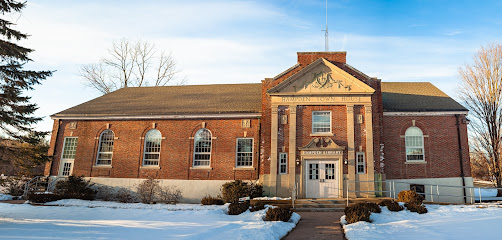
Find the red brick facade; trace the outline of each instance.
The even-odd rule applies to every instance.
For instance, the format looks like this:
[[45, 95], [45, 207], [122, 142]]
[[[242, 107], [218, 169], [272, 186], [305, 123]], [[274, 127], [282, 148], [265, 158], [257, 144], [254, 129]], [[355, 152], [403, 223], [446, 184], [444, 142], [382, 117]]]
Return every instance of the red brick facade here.
[[[57, 137], [53, 134], [52, 138], [57, 140], [51, 142], [53, 146], [57, 144], [53, 162], [50, 172], [46, 168], [46, 175], [57, 175], [64, 138], [71, 136], [78, 137], [78, 143], [74, 163], [73, 174], [91, 177], [134, 178], [143, 178], [152, 177], [164, 179], [189, 179], [212, 180], [258, 179], [258, 147], [260, 119], [251, 119], [251, 128], [242, 128], [242, 119], [204, 119], [202, 120], [146, 120], [140, 121], [136, 120], [106, 121], [78, 121], [76, 129], [69, 129], [69, 121], [62, 121]], [[194, 142], [193, 138], [196, 131], [202, 128], [202, 124], [212, 132], [211, 170], [194, 169], [192, 168]], [[144, 143], [144, 137], [147, 131], [151, 129], [153, 122], [162, 134], [161, 148], [159, 169], [142, 167]], [[99, 166], [95, 166], [99, 137], [102, 131], [107, 129], [107, 123], [115, 135], [112, 164], [110, 168]], [[253, 138], [254, 149], [253, 158], [253, 170], [235, 170], [236, 148], [236, 139], [244, 137]]]
[[[298, 64], [277, 77], [263, 80], [261, 86], [261, 113], [254, 117], [216, 117], [206, 118], [154, 119], [140, 120], [126, 117], [113, 120], [77, 120], [67, 117], [62, 120], [55, 117], [50, 153], [54, 153], [54, 161], [46, 165], [45, 175], [58, 175], [61, 154], [65, 137], [79, 137], [74, 161], [73, 174], [91, 177], [120, 178], [148, 178], [190, 180], [257, 180], [266, 175], [271, 175], [272, 145], [272, 96], [268, 91], [289, 79], [321, 58], [350, 75], [351, 81], [357, 81], [371, 90], [363, 93], [345, 93], [366, 97], [366, 102], [345, 104], [336, 102], [324, 105], [316, 104], [279, 104], [277, 112], [278, 117], [277, 130], [277, 153], [296, 153], [294, 158], [288, 158], [288, 174], [301, 175], [303, 166], [299, 162], [302, 154], [300, 150], [318, 136], [312, 135], [312, 111], [331, 111], [331, 132], [329, 138], [338, 145], [345, 148], [339, 160], [341, 173], [352, 177], [351, 181], [360, 180], [353, 177], [356, 173], [350, 160], [354, 161], [356, 152], [372, 153], [373, 163], [373, 171], [365, 170], [366, 178], [360, 179], [373, 179], [373, 173], [391, 179], [455, 178], [461, 177], [461, 160], [465, 178], [470, 176], [470, 164], [465, 113], [434, 112], [436, 113], [412, 112], [405, 114], [384, 111], [381, 80], [374, 78], [370, 78], [346, 64], [346, 52], [333, 53], [298, 53]], [[212, 143], [210, 168], [193, 168], [195, 131], [206, 127], [212, 134]], [[424, 133], [424, 142], [425, 162], [406, 162], [405, 131], [411, 126], [419, 127]], [[162, 133], [160, 160], [159, 167], [142, 167], [145, 133], [153, 127]], [[107, 129], [112, 130], [115, 135], [112, 164], [108, 166], [96, 166], [97, 152], [100, 134]], [[244, 169], [236, 168], [236, 140], [244, 137], [253, 139], [253, 167]], [[290, 116], [296, 116], [296, 146], [290, 146]], [[251, 123], [249, 128], [243, 128], [242, 120], [250, 119]], [[285, 188], [291, 188], [291, 182], [296, 183], [294, 177], [287, 183], [281, 182]], [[351, 128], [353, 128], [354, 136], [353, 143], [349, 143]], [[70, 122], [78, 123], [76, 129], [70, 129]], [[354, 114], [354, 123], [348, 123], [350, 114]], [[295, 106], [296, 114], [291, 114], [291, 106]], [[365, 118], [371, 114], [371, 123]], [[287, 118], [286, 122], [281, 121], [283, 116]], [[460, 146], [458, 141], [460, 132]]]

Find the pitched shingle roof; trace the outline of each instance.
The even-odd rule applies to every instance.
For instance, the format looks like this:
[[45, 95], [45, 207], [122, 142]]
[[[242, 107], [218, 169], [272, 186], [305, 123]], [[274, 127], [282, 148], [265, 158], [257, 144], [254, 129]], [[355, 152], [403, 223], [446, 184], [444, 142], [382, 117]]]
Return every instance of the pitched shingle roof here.
[[467, 111], [467, 109], [458, 103], [432, 84], [428, 82], [382, 82], [381, 86], [382, 90], [383, 107], [385, 112], [426, 112], [449, 111]]
[[175, 86], [147, 87], [130, 87], [121, 89], [73, 107], [53, 115], [53, 117], [78, 116], [82, 117], [115, 116], [143, 116], [197, 114], [242, 113], [259, 113], [261, 110], [261, 84], [217, 84], [213, 85], [197, 85]]
[[[161, 87], [132, 87], [121, 89], [52, 115], [52, 117], [93, 117], [148, 116], [171, 115], [216, 114], [245, 113], [261, 113], [261, 83], [254, 84], [227, 84], [205, 85], [169, 86]], [[464, 107], [430, 83], [424, 82], [382, 82], [383, 107], [385, 112], [408, 112], [467, 111]]]

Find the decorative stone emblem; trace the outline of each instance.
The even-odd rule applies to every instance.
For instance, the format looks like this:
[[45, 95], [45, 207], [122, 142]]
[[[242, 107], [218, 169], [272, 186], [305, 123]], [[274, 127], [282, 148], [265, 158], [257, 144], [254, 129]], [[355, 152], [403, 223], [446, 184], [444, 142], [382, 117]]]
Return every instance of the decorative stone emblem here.
[[[344, 84], [341, 80], [334, 80], [331, 73], [320, 72], [318, 73], [313, 73], [312, 87], [321, 89], [324, 88], [329, 88], [333, 86], [335, 83], [338, 87], [338, 89], [344, 88], [348, 91], [351, 91], [351, 85]], [[306, 84], [305, 87], [307, 86]]]

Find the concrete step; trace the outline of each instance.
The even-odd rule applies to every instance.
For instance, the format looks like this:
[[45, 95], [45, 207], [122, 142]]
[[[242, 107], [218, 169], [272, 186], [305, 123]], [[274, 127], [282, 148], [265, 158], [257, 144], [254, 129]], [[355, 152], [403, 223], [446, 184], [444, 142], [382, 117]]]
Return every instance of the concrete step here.
[[296, 212], [343, 212], [345, 208], [294, 208], [293, 211]]
[[343, 204], [295, 204], [295, 208], [344, 208], [347, 207]]

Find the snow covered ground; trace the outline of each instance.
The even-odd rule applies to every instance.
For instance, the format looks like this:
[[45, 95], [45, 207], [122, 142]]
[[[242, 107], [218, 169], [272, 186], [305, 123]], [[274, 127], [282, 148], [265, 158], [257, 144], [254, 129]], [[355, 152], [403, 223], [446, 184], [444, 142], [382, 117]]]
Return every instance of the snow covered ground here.
[[[345, 234], [348, 240], [369, 239], [421, 239], [435, 239], [439, 240], [444, 239], [499, 239], [502, 234], [502, 228], [498, 227], [502, 224], [502, 205], [490, 204], [484, 204], [482, 205], [449, 205], [445, 206], [433, 205], [427, 205], [429, 212], [425, 214], [419, 214], [410, 212], [406, 210], [399, 212], [390, 212], [386, 207], [382, 207], [382, 212], [378, 214], [372, 213], [371, 215], [372, 223], [363, 222], [359, 222], [352, 224], [344, 225]], [[346, 224], [345, 217], [342, 217], [341, 221]]]
[[169, 205], [126, 204], [109, 202], [72, 200], [62, 200], [48, 204], [57, 206], [33, 206], [26, 204], [17, 205], [0, 203], [0, 239], [144, 239], [265, 239], [280, 239], [295, 227], [300, 218], [295, 212], [289, 222], [268, 222], [263, 220], [266, 210], [254, 212], [246, 212], [240, 215], [232, 216], [226, 214], [227, 206], [206, 206], [185, 204]]

